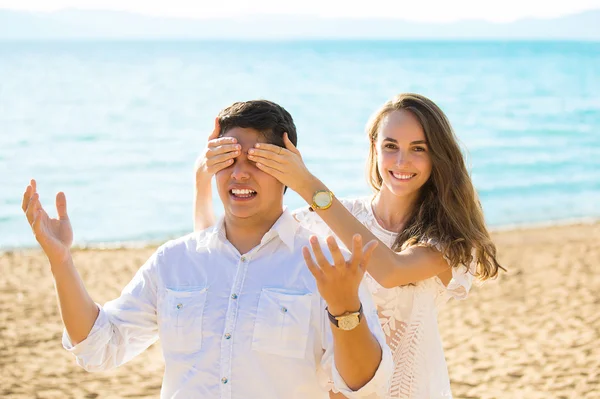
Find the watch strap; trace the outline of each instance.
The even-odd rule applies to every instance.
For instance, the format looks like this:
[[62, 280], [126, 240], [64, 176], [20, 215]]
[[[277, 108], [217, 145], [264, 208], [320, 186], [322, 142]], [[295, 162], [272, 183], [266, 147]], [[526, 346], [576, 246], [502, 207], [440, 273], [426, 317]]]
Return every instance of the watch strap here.
[[326, 308], [329, 320], [333, 324], [337, 327], [339, 327], [339, 322], [337, 318], [357, 314], [359, 322], [362, 321], [363, 313], [363, 309], [362, 302], [359, 309], [357, 312], [350, 312], [337, 316], [332, 315], [329, 311], [328, 308]]

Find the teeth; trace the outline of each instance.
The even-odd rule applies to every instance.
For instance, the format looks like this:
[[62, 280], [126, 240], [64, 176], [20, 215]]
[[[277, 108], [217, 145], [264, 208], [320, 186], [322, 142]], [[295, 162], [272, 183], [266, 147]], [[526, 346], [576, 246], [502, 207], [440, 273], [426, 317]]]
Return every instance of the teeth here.
[[408, 180], [415, 176], [415, 174], [400, 173], [396, 173], [392, 172], [393, 176], [398, 179], [403, 180]]
[[255, 192], [254, 190], [246, 189], [233, 189], [231, 190], [234, 195], [248, 195], [255, 194]]

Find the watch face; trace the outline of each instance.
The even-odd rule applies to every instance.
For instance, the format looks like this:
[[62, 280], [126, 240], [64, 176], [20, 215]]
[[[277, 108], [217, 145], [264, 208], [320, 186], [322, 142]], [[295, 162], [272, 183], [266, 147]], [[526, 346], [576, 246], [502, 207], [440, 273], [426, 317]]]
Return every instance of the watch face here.
[[359, 323], [359, 319], [357, 315], [351, 315], [338, 319], [338, 327], [343, 330], [351, 330], [355, 328]]
[[330, 194], [327, 192], [320, 192], [315, 195], [314, 199], [315, 203], [318, 207], [325, 207], [330, 204], [331, 200]]

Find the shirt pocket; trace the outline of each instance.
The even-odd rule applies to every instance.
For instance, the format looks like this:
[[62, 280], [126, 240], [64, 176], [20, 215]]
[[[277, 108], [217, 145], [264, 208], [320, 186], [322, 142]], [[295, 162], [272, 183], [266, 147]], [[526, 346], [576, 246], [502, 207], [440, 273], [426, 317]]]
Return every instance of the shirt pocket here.
[[158, 320], [161, 343], [167, 352], [188, 353], [194, 353], [200, 351], [202, 347], [202, 336], [203, 314], [205, 306], [207, 294], [207, 288], [184, 290], [166, 288], [163, 298], [158, 309]]
[[252, 342], [252, 349], [259, 352], [304, 359], [310, 330], [312, 293], [300, 293], [277, 289], [263, 289], [260, 295]]

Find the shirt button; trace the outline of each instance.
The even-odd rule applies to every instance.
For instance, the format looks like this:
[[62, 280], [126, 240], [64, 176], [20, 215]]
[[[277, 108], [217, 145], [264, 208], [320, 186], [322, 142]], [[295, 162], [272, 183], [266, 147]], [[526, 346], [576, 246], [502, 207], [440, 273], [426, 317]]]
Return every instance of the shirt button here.
[[231, 338], [231, 334], [229, 333], [227, 333], [224, 335], [225, 339], [229, 340]]
[[280, 310], [281, 310], [282, 313], [287, 313], [288, 309], [286, 307], [282, 306]]
[[226, 384], [228, 381], [228, 379], [224, 377], [223, 377], [221, 381], [222, 381], [223, 384]]
[[246, 262], [246, 257], [244, 256], [242, 256], [241, 259], [242, 262]]
[[180, 303], [176, 305], [177, 310], [178, 309], [181, 309], [183, 306], [184, 305]]
[[238, 295], [234, 293], [235, 294], [232, 294], [231, 298], [235, 300], [236, 299], [238, 298]]

